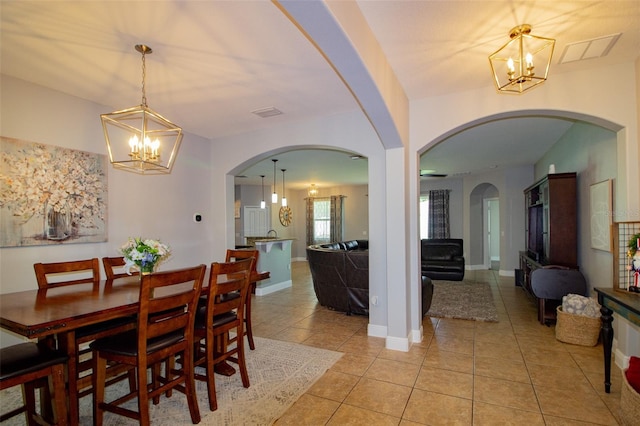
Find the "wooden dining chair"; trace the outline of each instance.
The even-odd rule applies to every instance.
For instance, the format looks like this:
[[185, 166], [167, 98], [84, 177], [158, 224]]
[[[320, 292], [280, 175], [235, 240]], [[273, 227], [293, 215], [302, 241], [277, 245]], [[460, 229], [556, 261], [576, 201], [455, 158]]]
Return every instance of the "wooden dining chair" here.
[[255, 345], [253, 337], [251, 315], [252, 294], [254, 294], [258, 280], [264, 279], [257, 271], [257, 265], [259, 258], [259, 250], [235, 249], [227, 249], [226, 254], [225, 262], [229, 262], [253, 258], [255, 259], [250, 274], [249, 290], [247, 291], [247, 295], [245, 303], [245, 315], [244, 313], [245, 328], [244, 333], [247, 337], [250, 349], [255, 351]]
[[[91, 375], [85, 373], [91, 370], [90, 350], [87, 343], [99, 338], [133, 329], [135, 325], [133, 317], [124, 317], [109, 320], [86, 326], [58, 335], [58, 348], [64, 350], [70, 357], [68, 369], [69, 381], [68, 387], [69, 391], [71, 418], [75, 420], [79, 409], [78, 399], [91, 393]], [[90, 259], [51, 263], [35, 263], [34, 267], [39, 289], [43, 290], [51, 288], [90, 283], [98, 287], [100, 280], [100, 269], [98, 257]], [[121, 368], [114, 368], [109, 370], [108, 376], [112, 382], [122, 380], [127, 377], [122, 375], [125, 370]], [[135, 385], [134, 376], [130, 374], [129, 379], [130, 386]]]
[[133, 271], [129, 274], [123, 271], [122, 268], [125, 264], [125, 260], [123, 256], [116, 257], [103, 257], [102, 261], [106, 276], [107, 279], [113, 279], [136, 275], [139, 275], [139, 271]]
[[59, 262], [53, 263], [35, 263], [34, 268], [39, 289], [44, 289], [63, 286], [87, 283], [93, 283], [98, 284], [100, 280], [100, 268], [98, 258], [91, 259]]
[[[104, 410], [137, 420], [143, 425], [150, 425], [149, 401], [158, 403], [160, 395], [174, 389], [185, 393], [192, 421], [195, 425], [201, 421], [195, 390], [193, 357], [194, 341], [194, 322], [198, 298], [204, 281], [206, 265], [156, 273], [143, 276], [140, 285], [139, 306], [137, 318], [137, 328], [120, 334], [99, 339], [90, 344], [93, 351], [94, 425], [102, 425]], [[105, 371], [108, 363], [119, 364], [137, 372], [137, 386], [127, 394], [105, 403]], [[163, 362], [182, 354], [181, 369], [170, 368], [162, 377], [160, 367]], [[137, 397], [137, 411], [120, 406], [124, 403]], [[150, 384], [147, 376], [149, 367], [152, 371]]]
[[[64, 371], [68, 358], [62, 351], [53, 350], [44, 345], [39, 345], [32, 342], [26, 342], [0, 349], [0, 391], [19, 385], [23, 385], [23, 405], [6, 413], [0, 415], [0, 423], [24, 412], [26, 416], [26, 424], [30, 426], [38, 424], [47, 424], [68, 425], [68, 418], [65, 393], [65, 376]], [[43, 388], [46, 401], [51, 404], [56, 422], [45, 420], [45, 413], [37, 413], [36, 408], [35, 392], [37, 388]], [[51, 394], [46, 378], [50, 378], [53, 385], [53, 394]]]
[[[243, 387], [248, 388], [250, 384], [245, 359], [243, 338], [238, 338], [235, 345], [229, 345], [228, 338], [229, 332], [235, 331], [236, 336], [243, 336], [244, 320], [244, 305], [247, 298], [246, 294], [249, 288], [249, 277], [255, 258], [251, 258], [234, 262], [212, 263], [207, 292], [207, 304], [199, 307], [196, 317], [194, 332], [195, 350], [195, 366], [205, 366], [205, 374], [196, 374], [195, 378], [206, 382], [207, 386], [210, 411], [216, 411], [217, 405], [214, 368], [215, 364], [226, 361], [231, 361], [237, 363], [240, 370]], [[240, 293], [240, 297], [236, 297], [236, 293]]]

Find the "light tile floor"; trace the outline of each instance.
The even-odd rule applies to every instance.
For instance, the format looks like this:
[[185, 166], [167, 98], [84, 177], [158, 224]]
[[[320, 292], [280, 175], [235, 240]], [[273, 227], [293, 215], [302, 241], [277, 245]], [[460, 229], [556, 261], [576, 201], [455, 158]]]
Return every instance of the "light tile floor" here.
[[318, 305], [306, 262], [293, 262], [292, 267], [293, 288], [259, 297], [254, 296], [253, 307], [254, 335], [288, 341], [343, 352], [343, 357], [329, 370], [277, 421], [277, 425], [520, 425], [617, 425], [619, 420], [620, 370], [613, 365], [611, 394], [604, 393], [602, 346], [586, 347], [561, 343], [555, 339], [554, 328], [538, 324], [535, 305], [515, 283], [513, 278], [498, 276], [497, 271], [466, 271], [465, 280], [490, 282], [499, 316], [499, 323], [490, 323], [424, 317], [424, 339], [405, 353], [385, 349], [383, 338], [367, 337], [367, 318], [334, 312]]

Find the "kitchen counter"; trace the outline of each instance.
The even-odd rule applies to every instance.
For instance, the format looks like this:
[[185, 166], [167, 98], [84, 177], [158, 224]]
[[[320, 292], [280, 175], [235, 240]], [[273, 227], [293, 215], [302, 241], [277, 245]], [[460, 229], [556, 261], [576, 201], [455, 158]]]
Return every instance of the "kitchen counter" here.
[[292, 286], [291, 273], [291, 244], [294, 239], [288, 238], [261, 238], [254, 241], [255, 248], [260, 252], [257, 268], [260, 271], [270, 271], [270, 278], [258, 282], [256, 288], [255, 296], [261, 296], [275, 292]]

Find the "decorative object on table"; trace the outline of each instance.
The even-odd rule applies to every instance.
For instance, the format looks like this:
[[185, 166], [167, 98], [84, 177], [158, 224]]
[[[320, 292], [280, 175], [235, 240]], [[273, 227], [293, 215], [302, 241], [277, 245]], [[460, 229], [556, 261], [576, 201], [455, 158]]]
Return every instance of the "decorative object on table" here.
[[600, 333], [601, 326], [600, 313], [600, 306], [595, 299], [575, 294], [568, 294], [562, 298], [562, 305], [557, 307], [557, 319], [555, 331], [556, 339], [562, 342], [584, 346], [596, 346]]
[[107, 241], [106, 225], [107, 193], [106, 156], [92, 153], [4, 137], [0, 137], [0, 247], [8, 247], [97, 242]]
[[632, 255], [630, 257], [630, 249], [634, 246], [629, 246], [632, 242], [634, 235], [640, 235], [640, 221], [621, 221], [619, 222], [614, 222], [612, 226], [612, 243], [614, 259], [613, 260], [613, 288], [616, 289], [627, 291], [633, 287], [635, 289], [634, 283], [635, 273], [632, 269], [632, 259], [636, 252], [631, 251]]
[[114, 167], [140, 174], [166, 174], [170, 173], [183, 136], [182, 129], [147, 106], [145, 85], [146, 69], [145, 55], [152, 53], [152, 49], [148, 46], [140, 44], [135, 46], [136, 50], [142, 54], [142, 100], [140, 105], [106, 114], [101, 114], [101, 120], [110, 160]]
[[622, 372], [623, 380], [621, 391], [620, 410], [622, 424], [627, 425], [636, 425], [640, 416], [640, 358], [631, 355], [628, 368]]
[[627, 255], [630, 259], [630, 263], [628, 267], [632, 275], [631, 279], [631, 283], [628, 290], [636, 293], [640, 292], [640, 232], [632, 236], [629, 240], [627, 247], [628, 247]]
[[125, 259], [125, 265], [124, 269], [129, 275], [131, 267], [139, 270], [142, 275], [153, 273], [158, 263], [167, 258], [170, 254], [170, 248], [158, 240], [137, 238], [130, 238], [121, 248], [121, 252]]

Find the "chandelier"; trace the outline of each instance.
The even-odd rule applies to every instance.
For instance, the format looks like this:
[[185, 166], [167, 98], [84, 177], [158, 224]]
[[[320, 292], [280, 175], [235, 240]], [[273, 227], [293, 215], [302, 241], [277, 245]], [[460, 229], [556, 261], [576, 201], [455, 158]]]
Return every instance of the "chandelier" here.
[[509, 34], [511, 40], [489, 57], [491, 67], [497, 89], [501, 92], [521, 93], [546, 81], [555, 43], [554, 39], [531, 35], [531, 25], [523, 24], [512, 29]]
[[115, 168], [121, 169], [141, 174], [161, 174], [170, 172], [183, 136], [182, 129], [148, 107], [147, 103], [145, 86], [146, 68], [145, 55], [152, 53], [152, 49], [145, 45], [136, 45], [135, 49], [142, 54], [142, 100], [141, 105], [101, 115], [102, 124], [110, 161]]
[[308, 196], [311, 197], [316, 197], [318, 194], [318, 190], [315, 185], [316, 184], [311, 184], [308, 190]]

